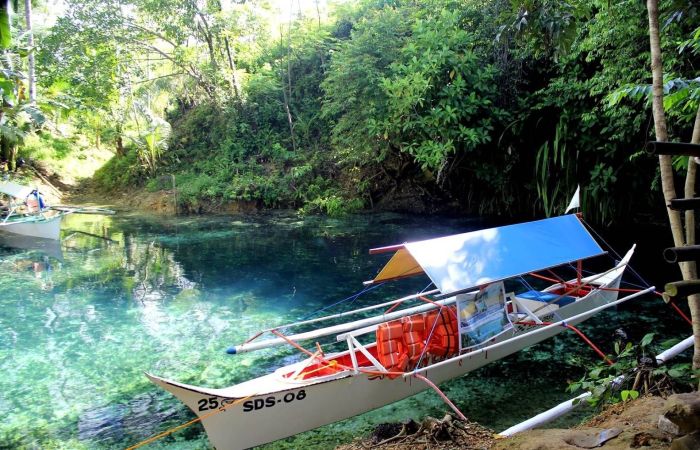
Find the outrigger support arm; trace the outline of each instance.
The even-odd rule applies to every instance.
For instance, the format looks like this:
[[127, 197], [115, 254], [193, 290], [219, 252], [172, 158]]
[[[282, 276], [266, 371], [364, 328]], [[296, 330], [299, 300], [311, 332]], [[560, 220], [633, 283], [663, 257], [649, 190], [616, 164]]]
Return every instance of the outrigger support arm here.
[[[586, 402], [582, 401], [593, 394], [589, 391], [556, 406], [525, 421], [511, 427], [499, 433], [502, 436], [511, 436], [517, 433], [539, 427], [565, 414], [574, 409], [578, 406]], [[663, 364], [689, 348], [693, 346], [693, 336], [691, 336], [655, 357], [658, 364]], [[624, 381], [624, 375], [613, 379], [612, 384], [619, 385]]]

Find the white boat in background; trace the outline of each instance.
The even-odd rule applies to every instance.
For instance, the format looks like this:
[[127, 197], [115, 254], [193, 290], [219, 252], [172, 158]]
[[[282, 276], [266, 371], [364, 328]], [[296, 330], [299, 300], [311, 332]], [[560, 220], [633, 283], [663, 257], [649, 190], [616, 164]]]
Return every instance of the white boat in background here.
[[[582, 261], [605, 253], [574, 214], [549, 219], [489, 229], [377, 249], [369, 253], [396, 252], [387, 264], [369, 284], [426, 274], [436, 289], [388, 302], [351, 311], [264, 330], [246, 342], [228, 350], [235, 354], [283, 345], [292, 345], [307, 354], [306, 360], [281, 367], [269, 374], [225, 388], [198, 387], [146, 374], [151, 381], [173, 394], [193, 411], [202, 422], [212, 445], [219, 450], [248, 448], [286, 437], [378, 408], [425, 390], [432, 383], [437, 384], [462, 375], [551, 337], [607, 308], [651, 291], [653, 287], [618, 299], [619, 287], [623, 273], [634, 251], [634, 247], [612, 268], [591, 276], [582, 277], [580, 267], [576, 279], [554, 283], [540, 291], [506, 293], [504, 281], [539, 271]], [[280, 331], [331, 321], [340, 321], [353, 315], [360, 317], [351, 321], [283, 336]], [[325, 355], [318, 341], [324, 337], [347, 343], [347, 351]], [[367, 318], [369, 310], [389, 308], [380, 314]], [[256, 339], [267, 332], [275, 336], [269, 339]]]
[[40, 194], [37, 189], [8, 181], [0, 181], [0, 193], [5, 194], [9, 199], [6, 213], [0, 220], [0, 231], [39, 238], [59, 240], [62, 218], [70, 212], [52, 210], [44, 205]]

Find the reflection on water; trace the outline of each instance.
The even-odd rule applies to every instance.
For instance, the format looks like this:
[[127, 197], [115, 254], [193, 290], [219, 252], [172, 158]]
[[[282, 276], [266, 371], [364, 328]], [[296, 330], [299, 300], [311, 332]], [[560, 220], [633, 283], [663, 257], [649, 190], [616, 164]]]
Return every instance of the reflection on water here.
[[[191, 383], [220, 387], [266, 373], [281, 363], [278, 350], [268, 350], [231, 357], [223, 352], [229, 345], [239, 343], [260, 329], [295, 320], [359, 291], [363, 280], [371, 279], [389, 256], [368, 257], [368, 248], [472, 230], [477, 223], [464, 219], [440, 219], [389, 214], [340, 220], [277, 215], [257, 217], [171, 218], [72, 215], [67, 218], [60, 247], [20, 245], [0, 241], [0, 418], [0, 448], [63, 446], [67, 448], [123, 448], [194, 417], [176, 399], [147, 382], [143, 370]], [[445, 390], [469, 416], [495, 428], [507, 426], [567, 397], [565, 377], [580, 377], [580, 367], [590, 362], [592, 356], [585, 346], [571, 336], [561, 336], [446, 385]], [[364, 431], [373, 423], [442, 413], [444, 406], [432, 393], [423, 394], [350, 420], [308, 433], [269, 447], [325, 447]], [[658, 325], [655, 318], [668, 312], [658, 302], [645, 304], [596, 318], [586, 329], [594, 337], [603, 339], [617, 327], [648, 320], [639, 335], [654, 327], [667, 336], [684, 328], [671, 316]], [[354, 308], [424, 288], [426, 280], [416, 279], [382, 287], [352, 302]], [[200, 426], [194, 426], [150, 448], [209, 448]], [[280, 352], [285, 363], [298, 358], [291, 350]]]

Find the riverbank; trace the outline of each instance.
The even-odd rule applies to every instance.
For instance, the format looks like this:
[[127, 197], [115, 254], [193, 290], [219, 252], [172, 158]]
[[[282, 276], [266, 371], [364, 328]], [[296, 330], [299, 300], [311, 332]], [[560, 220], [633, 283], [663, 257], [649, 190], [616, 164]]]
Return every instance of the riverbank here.
[[143, 187], [135, 187], [115, 192], [102, 190], [91, 180], [85, 180], [72, 188], [66, 195], [66, 201], [77, 204], [92, 204], [109, 205], [117, 209], [144, 212], [164, 216], [195, 214], [196, 215], [215, 214], [246, 214], [262, 211], [255, 202], [237, 201], [220, 202], [206, 201], [183, 204], [180, 200], [177, 189], [163, 189], [151, 191]]
[[677, 394], [666, 398], [651, 396], [609, 406], [596, 416], [578, 426], [567, 429], [541, 429], [524, 432], [509, 438], [499, 438], [494, 431], [474, 423], [465, 423], [453, 420], [449, 415], [442, 419], [426, 418], [421, 423], [393, 424], [381, 424], [372, 436], [362, 438], [350, 444], [337, 447], [337, 450], [364, 450], [368, 448], [383, 450], [442, 450], [465, 449], [514, 450], [575, 450], [595, 448], [614, 450], [641, 448], [652, 450], [670, 449], [687, 450], [700, 448], [700, 392]]

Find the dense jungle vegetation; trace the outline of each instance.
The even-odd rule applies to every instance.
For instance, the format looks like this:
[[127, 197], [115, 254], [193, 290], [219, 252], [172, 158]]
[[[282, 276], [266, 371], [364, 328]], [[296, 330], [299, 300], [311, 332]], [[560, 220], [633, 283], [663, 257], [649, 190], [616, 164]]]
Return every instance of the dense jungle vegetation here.
[[[115, 155], [93, 175], [104, 191], [176, 189], [181, 211], [209, 211], [232, 201], [259, 208], [290, 208], [333, 214], [372, 208], [424, 211], [443, 210], [487, 214], [536, 215], [560, 213], [578, 184], [582, 186], [584, 208], [593, 220], [604, 222], [643, 213], [663, 214], [656, 159], [643, 154], [644, 143], [652, 137], [648, 28], [645, 2], [638, 0], [328, 0], [69, 0], [59, 2], [29, 1], [14, 5], [12, 43], [6, 47], [0, 84], [4, 94], [2, 140], [6, 157], [44, 159], [53, 164], [76, 153], [83, 162], [101, 150]], [[700, 97], [700, 7], [691, 0], [660, 1], [667, 106], [672, 140], [689, 141]], [[26, 27], [34, 5], [35, 29]]]

